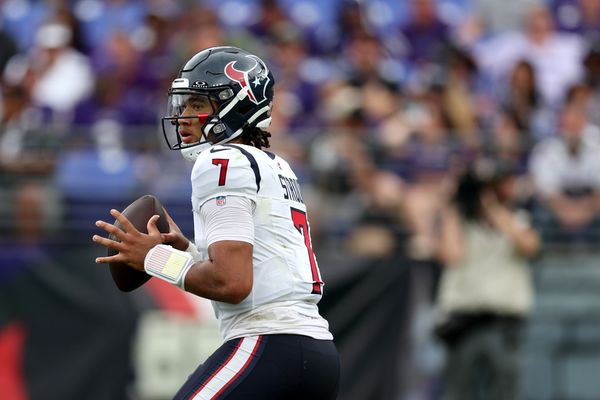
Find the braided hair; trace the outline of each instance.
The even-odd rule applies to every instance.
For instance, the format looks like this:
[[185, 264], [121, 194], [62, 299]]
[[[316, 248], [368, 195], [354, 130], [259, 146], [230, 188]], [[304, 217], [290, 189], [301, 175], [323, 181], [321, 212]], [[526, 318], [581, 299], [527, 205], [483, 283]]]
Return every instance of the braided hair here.
[[249, 145], [255, 147], [259, 149], [266, 148], [270, 147], [269, 138], [272, 134], [268, 132], [256, 127], [247, 128], [241, 136], [244, 145]]

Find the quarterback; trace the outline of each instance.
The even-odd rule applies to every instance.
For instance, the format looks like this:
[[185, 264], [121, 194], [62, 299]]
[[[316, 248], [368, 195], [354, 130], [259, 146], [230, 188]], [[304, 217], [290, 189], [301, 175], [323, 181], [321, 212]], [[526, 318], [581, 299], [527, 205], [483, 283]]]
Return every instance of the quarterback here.
[[199, 52], [184, 65], [169, 89], [168, 113], [161, 121], [167, 145], [194, 163], [191, 176], [194, 241], [188, 240], [168, 214], [170, 232], [161, 234], [156, 227], [156, 215], [148, 221], [148, 235], [137, 231], [124, 215], [115, 210], [110, 211], [123, 228], [99, 220], [96, 225], [115, 236], [119, 241], [94, 235], [95, 242], [118, 251], [116, 255], [97, 258], [98, 263], [123, 262], [133, 268], [169, 282], [188, 292], [211, 300], [224, 342], [187, 380], [173, 399], [271, 399], [316, 399], [331, 400], [337, 397], [339, 377], [339, 357], [326, 320], [320, 315], [317, 304], [323, 294], [323, 283], [311, 243], [307, 212], [296, 176], [285, 159], [262, 149], [269, 147], [270, 134], [265, 131], [271, 121], [274, 79], [266, 64], [256, 56], [236, 47], [214, 47]]

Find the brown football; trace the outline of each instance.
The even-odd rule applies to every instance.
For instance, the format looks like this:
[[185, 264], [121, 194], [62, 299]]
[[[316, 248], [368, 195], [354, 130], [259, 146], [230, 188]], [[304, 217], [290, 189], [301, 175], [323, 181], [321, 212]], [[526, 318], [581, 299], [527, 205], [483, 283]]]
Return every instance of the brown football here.
[[[154, 215], [159, 215], [160, 217], [157, 222], [157, 227], [161, 233], [169, 233], [169, 226], [161, 202], [154, 195], [144, 195], [131, 203], [121, 213], [129, 219], [136, 229], [143, 233], [147, 233], [147, 221]], [[118, 288], [122, 291], [129, 292], [141, 286], [152, 277], [144, 272], [136, 270], [123, 263], [114, 262], [109, 264], [111, 275]], [[108, 256], [116, 255], [118, 251], [108, 248]], [[122, 228], [121, 224], [115, 220], [115, 226]], [[110, 233], [109, 238], [113, 240], [117, 239]]]

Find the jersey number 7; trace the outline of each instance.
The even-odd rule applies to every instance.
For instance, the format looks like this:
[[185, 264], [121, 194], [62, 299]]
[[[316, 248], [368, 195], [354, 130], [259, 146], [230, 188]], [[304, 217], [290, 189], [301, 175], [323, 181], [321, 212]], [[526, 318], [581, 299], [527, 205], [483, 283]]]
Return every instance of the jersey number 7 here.
[[311, 294], [322, 294], [322, 286], [323, 282], [321, 280], [314, 253], [312, 249], [311, 240], [309, 233], [307, 217], [306, 212], [291, 207], [291, 216], [295, 227], [303, 236], [305, 245], [307, 249], [308, 253], [313, 281]]
[[220, 169], [218, 186], [224, 186], [226, 181], [226, 177], [229, 160], [230, 159], [212, 159], [212, 164], [220, 166]]

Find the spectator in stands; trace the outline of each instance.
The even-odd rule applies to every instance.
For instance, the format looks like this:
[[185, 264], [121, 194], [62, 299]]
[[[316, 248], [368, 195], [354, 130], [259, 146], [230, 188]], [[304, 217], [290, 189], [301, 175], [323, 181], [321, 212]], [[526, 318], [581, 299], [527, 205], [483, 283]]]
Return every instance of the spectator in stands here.
[[439, 60], [442, 67], [440, 74], [432, 83], [428, 94], [437, 101], [437, 105], [452, 136], [464, 146], [470, 148], [479, 148], [481, 139], [480, 130], [480, 116], [478, 112], [480, 92], [479, 88], [480, 84], [477, 64], [468, 50], [454, 43], [444, 46], [439, 56]]
[[449, 40], [450, 31], [448, 25], [439, 18], [437, 7], [437, 2], [433, 0], [410, 0], [410, 16], [407, 23], [401, 28], [401, 33], [408, 46], [406, 57], [413, 64], [420, 65], [433, 62], [437, 59], [443, 47]]
[[86, 56], [74, 49], [71, 45], [72, 31], [65, 23], [51, 21], [40, 27], [36, 35], [36, 45], [29, 61], [32, 75], [32, 84], [31, 91], [33, 100], [35, 104], [46, 109], [50, 114], [49, 118], [52, 123], [70, 123], [71, 113], [77, 104], [89, 96], [94, 86], [94, 77], [90, 62]]
[[356, 31], [353, 36], [349, 37], [343, 50], [337, 60], [337, 65], [340, 71], [340, 75], [351, 84], [357, 87], [364, 85], [367, 81], [374, 80], [382, 80], [397, 84], [400, 78], [393, 70], [385, 67], [390, 66], [390, 60], [381, 42], [377, 36], [365, 31]]
[[542, 101], [536, 78], [536, 72], [530, 62], [526, 60], [520, 60], [514, 65], [509, 74], [506, 84], [500, 86], [499, 101], [499, 106], [514, 116], [518, 129], [529, 133], [536, 125], [536, 119], [542, 112]]
[[45, 175], [50, 172], [53, 164], [53, 158], [52, 154], [58, 144], [56, 137], [46, 130], [42, 130], [42, 120], [38, 110], [32, 107], [30, 94], [23, 85], [4, 83], [1, 93], [0, 132], [0, 166], [1, 176], [8, 177], [12, 174], [19, 175]]
[[563, 243], [571, 241], [592, 240], [600, 238], [597, 231], [600, 213], [600, 140], [600, 130], [590, 123], [585, 110], [575, 105], [567, 104], [560, 113], [558, 136], [541, 141], [533, 149], [530, 161], [530, 169], [537, 197], [541, 206], [537, 216], [542, 231], [548, 239]]
[[559, 30], [576, 33], [590, 39], [597, 38], [600, 33], [600, 1], [596, 0], [552, 0], [551, 4], [556, 23]]
[[524, 27], [524, 32], [507, 32], [494, 37], [478, 46], [475, 53], [479, 66], [497, 82], [504, 82], [518, 61], [525, 60], [529, 61], [533, 67], [541, 97], [545, 105], [556, 106], [562, 101], [564, 91], [573, 83], [581, 79], [583, 71], [581, 65], [584, 49], [581, 37], [571, 34], [557, 32], [554, 28], [552, 17], [547, 7], [543, 5], [536, 5], [529, 10]]
[[361, 108], [366, 122], [373, 131], [370, 135], [381, 136], [379, 140], [384, 140], [388, 139], [393, 142], [402, 141], [405, 130], [402, 115], [402, 107], [404, 103], [404, 97], [403, 90], [396, 84], [379, 79], [374, 79], [367, 82], [360, 88], [359, 97]]
[[19, 50], [16, 42], [11, 35], [11, 34], [1, 27], [0, 28], [0, 74], [4, 73], [5, 69], [11, 58], [12, 58], [19, 53]]
[[69, 46], [81, 53], [88, 55], [90, 51], [89, 43], [86, 42], [83, 34], [81, 21], [77, 17], [69, 6], [64, 2], [58, 1], [52, 15], [46, 23], [51, 22], [59, 23], [65, 25], [69, 29], [71, 33], [69, 41]]
[[577, 83], [568, 88], [565, 94], [565, 104], [579, 108], [585, 111], [590, 122], [598, 127], [596, 120], [600, 117], [598, 115], [600, 105], [598, 102], [600, 98], [596, 98], [593, 88], [585, 82]]
[[368, 28], [365, 24], [360, 3], [352, 0], [343, 0], [339, 5], [335, 18], [335, 22], [330, 31], [330, 36], [321, 43], [317, 43], [317, 52], [322, 52], [328, 55], [338, 52], [345, 48], [349, 39], [361, 33], [368, 32]]
[[9, 3], [4, 4], [0, 11], [2, 19], [2, 26], [12, 37], [16, 41], [20, 51], [25, 52], [34, 47], [36, 31], [39, 26], [45, 22], [50, 14], [53, 7], [50, 3], [43, 1], [21, 1], [17, 2]]
[[367, 126], [361, 96], [361, 89], [341, 81], [335, 85], [331, 84], [320, 95], [325, 101], [321, 109], [327, 129], [310, 143], [308, 165], [312, 177], [311, 184], [312, 189], [307, 196], [317, 217], [311, 226], [311, 233], [316, 229], [320, 234], [318, 238], [326, 242], [344, 237], [348, 238], [348, 250], [357, 256], [377, 258], [389, 255], [402, 246], [400, 223], [401, 217], [400, 211], [404, 190], [404, 180], [394, 171], [381, 169], [375, 164], [374, 150], [376, 146]]
[[290, 19], [287, 13], [287, 9], [281, 5], [278, 0], [260, 0], [259, 3], [260, 7], [258, 16], [252, 25], [247, 28], [258, 40], [269, 40], [277, 34], [277, 30], [281, 29], [282, 26], [290, 25], [291, 23]]
[[[178, 64], [179, 59], [173, 56], [172, 52], [173, 38], [176, 34], [177, 30], [172, 29], [172, 26], [179, 25], [181, 18], [175, 3], [164, 2], [155, 4], [156, 7], [151, 7], [143, 25], [136, 30], [130, 37], [135, 49], [143, 54], [144, 62], [148, 70], [152, 71], [152, 76], [159, 79], [162, 82], [161, 87], [166, 87], [172, 76], [172, 71], [176, 69]], [[157, 94], [156, 97], [163, 97]]]
[[540, 242], [537, 232], [532, 228], [525, 213], [514, 209], [515, 177], [510, 167], [489, 160], [479, 160], [460, 177], [452, 203], [444, 210], [440, 226], [439, 259], [444, 264], [437, 301], [441, 317], [435, 331], [445, 344], [447, 354], [442, 399], [447, 400], [482, 399], [516, 399], [518, 394], [520, 332], [532, 306], [533, 289], [527, 260], [539, 251]]
[[318, 104], [314, 101], [317, 96], [317, 86], [327, 78], [326, 71], [320, 70], [314, 58], [310, 57], [301, 31], [293, 25], [284, 23], [277, 27], [273, 27], [271, 52], [272, 66], [272, 71], [278, 78], [278, 87], [276, 91], [276, 95], [281, 105], [275, 112], [280, 116], [279, 121], [286, 120], [286, 128], [277, 130], [281, 132], [292, 132], [297, 131], [302, 134], [303, 129], [314, 128], [318, 123], [316, 111]]
[[26, 261], [42, 257], [38, 251], [43, 235], [56, 228], [60, 211], [59, 202], [59, 194], [52, 185], [51, 179], [54, 169], [56, 152], [60, 145], [58, 138], [42, 127], [41, 117], [31, 105], [31, 98], [26, 88], [21, 85], [4, 83], [1, 94], [0, 113], [0, 222], [0, 273], [10, 271], [16, 272]]
[[533, 139], [528, 130], [524, 130], [519, 126], [518, 117], [511, 109], [507, 110], [501, 110], [492, 121], [489, 134], [485, 139], [485, 154], [514, 166], [517, 174], [522, 175], [526, 174], [527, 170], [527, 163], [529, 156], [529, 152], [533, 143]]
[[148, 60], [141, 51], [136, 48], [130, 37], [120, 30], [110, 33], [102, 47], [96, 50], [95, 59], [96, 85], [92, 94], [83, 101], [79, 102], [74, 114], [74, 123], [92, 125], [102, 120], [109, 119], [123, 125], [150, 125], [155, 122], [159, 103], [158, 95], [161, 91], [160, 80], [160, 69], [148, 68]]
[[596, 90], [600, 91], [600, 40], [589, 41], [589, 46], [586, 54], [583, 60], [583, 63], [585, 71], [585, 81], [589, 84]]
[[[223, 25], [218, 15], [214, 9], [203, 3], [197, 2], [190, 5], [180, 17], [175, 20], [178, 28], [174, 33], [170, 42], [172, 47], [171, 51], [173, 70], [177, 70], [176, 65], [180, 65], [195, 54], [198, 48], [206, 48], [228, 42], [228, 36], [224, 30]], [[256, 45], [259, 41], [250, 37], [250, 46]]]
[[152, 2], [136, 0], [131, 1], [125, 0], [77, 0], [73, 6], [75, 16], [81, 22], [82, 40], [91, 50], [101, 47], [106, 38], [110, 36], [112, 32], [121, 31], [131, 33], [142, 26], [148, 11], [147, 9]]
[[474, 23], [478, 25], [477, 29], [480, 31], [478, 36], [484, 38], [496, 35], [501, 34], [507, 31], [514, 31], [521, 28], [528, 10], [534, 5], [539, 4], [539, 0], [520, 0], [512, 3], [508, 7], [505, 0], [475, 0], [473, 3], [473, 11], [470, 17]]
[[600, 39], [589, 42], [589, 47], [583, 61], [583, 65], [585, 73], [584, 80], [592, 92], [591, 95], [591, 104], [590, 117], [595, 124], [600, 126]]
[[[403, 220], [409, 229], [408, 254], [415, 260], [432, 260], [435, 252], [437, 237], [437, 222], [452, 186], [455, 153], [450, 138], [450, 133], [443, 121], [441, 110], [432, 102], [421, 105], [422, 109], [419, 118], [412, 117], [411, 134], [401, 151], [389, 149], [385, 151], [384, 166], [398, 173], [406, 182], [401, 213]], [[401, 165], [404, 171], [398, 169]]]

